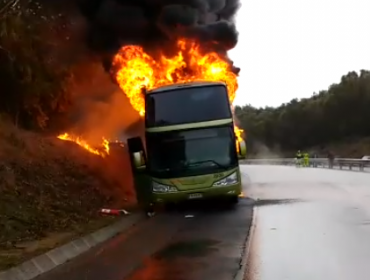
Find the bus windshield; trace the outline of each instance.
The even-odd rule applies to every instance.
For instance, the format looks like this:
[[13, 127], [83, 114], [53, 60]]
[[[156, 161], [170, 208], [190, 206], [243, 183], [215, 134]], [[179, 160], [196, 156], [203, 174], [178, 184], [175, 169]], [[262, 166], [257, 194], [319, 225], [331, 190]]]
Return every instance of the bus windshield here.
[[152, 174], [159, 177], [174, 176], [179, 177], [205, 174], [209, 172], [215, 172], [231, 168], [236, 166], [238, 161], [236, 151], [232, 126], [227, 127], [206, 128], [182, 131], [171, 131], [159, 133], [149, 133], [147, 136], [149, 169]]
[[226, 87], [222, 85], [212, 85], [214, 86], [188, 87], [157, 93], [147, 95], [145, 104], [146, 108], [146, 116], [145, 114], [146, 127], [173, 125], [185, 123], [201, 122], [222, 119], [231, 118], [232, 116]]

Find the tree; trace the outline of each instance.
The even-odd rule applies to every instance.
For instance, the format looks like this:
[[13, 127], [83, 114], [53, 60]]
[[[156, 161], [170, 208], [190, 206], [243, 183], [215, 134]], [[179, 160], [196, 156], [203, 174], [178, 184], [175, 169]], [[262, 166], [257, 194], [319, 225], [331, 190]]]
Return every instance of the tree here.
[[370, 136], [370, 72], [362, 69], [358, 75], [356, 72], [350, 72], [346, 75], [342, 77], [340, 83], [331, 85], [328, 89], [315, 94], [310, 98], [301, 99], [301, 100], [294, 99], [288, 103], [276, 108], [255, 108], [250, 105], [235, 108], [236, 115], [240, 121], [242, 128], [246, 130], [251, 150], [256, 142], [260, 142], [269, 147], [278, 146], [283, 150], [288, 151], [322, 145], [332, 142], [338, 142], [350, 138], [357, 138]]
[[62, 25], [61, 16], [37, 2], [20, 0], [0, 0], [0, 86], [1, 90], [0, 97], [0, 113], [8, 115], [15, 124], [28, 128], [45, 128], [49, 120], [55, 114], [63, 112], [69, 101], [67, 86], [72, 77], [71, 69], [73, 62], [67, 59], [56, 59], [56, 54], [61, 44], [61, 32], [55, 29]]

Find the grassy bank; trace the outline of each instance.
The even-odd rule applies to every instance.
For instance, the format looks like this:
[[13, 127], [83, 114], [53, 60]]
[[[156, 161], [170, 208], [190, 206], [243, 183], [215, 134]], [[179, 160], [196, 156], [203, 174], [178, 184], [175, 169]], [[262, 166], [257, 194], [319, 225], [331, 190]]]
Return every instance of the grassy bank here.
[[62, 141], [53, 137], [44, 137], [34, 133], [23, 131], [4, 121], [0, 121], [0, 191], [0, 270], [5, 269], [24, 260], [68, 241], [78, 236], [106, 225], [114, 218], [102, 217], [97, 213], [101, 207], [116, 207], [129, 208], [135, 206], [135, 198], [127, 159], [124, 152], [114, 157], [103, 158], [89, 153], [73, 143]]

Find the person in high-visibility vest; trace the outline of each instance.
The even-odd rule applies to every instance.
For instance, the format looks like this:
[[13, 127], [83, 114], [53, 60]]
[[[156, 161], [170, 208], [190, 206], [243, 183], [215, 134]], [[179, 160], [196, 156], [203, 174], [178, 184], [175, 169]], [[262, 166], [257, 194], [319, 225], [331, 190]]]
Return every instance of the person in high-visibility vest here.
[[308, 153], [304, 153], [303, 159], [304, 163], [302, 164], [306, 167], [309, 167], [309, 154]]

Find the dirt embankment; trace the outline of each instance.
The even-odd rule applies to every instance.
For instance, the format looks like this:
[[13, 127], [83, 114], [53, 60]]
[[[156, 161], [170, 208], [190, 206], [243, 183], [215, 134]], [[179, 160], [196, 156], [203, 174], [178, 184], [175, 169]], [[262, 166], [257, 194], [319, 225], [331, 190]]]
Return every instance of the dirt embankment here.
[[0, 255], [0, 270], [5, 269], [72, 239], [78, 236], [101, 227], [111, 222], [113, 218], [101, 217], [98, 212], [101, 207], [112, 207], [129, 208], [134, 206], [136, 202], [127, 155], [123, 149], [115, 151], [114, 155], [104, 158], [89, 153], [73, 143], [62, 141], [53, 137], [44, 137], [30, 132], [22, 131], [7, 123], [0, 121]]

